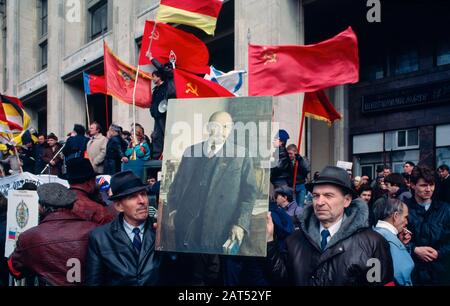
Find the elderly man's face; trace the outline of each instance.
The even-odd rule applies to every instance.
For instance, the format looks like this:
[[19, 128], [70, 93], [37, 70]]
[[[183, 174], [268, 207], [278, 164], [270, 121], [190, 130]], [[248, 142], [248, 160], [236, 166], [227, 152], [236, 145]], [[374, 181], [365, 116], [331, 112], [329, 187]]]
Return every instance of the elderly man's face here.
[[209, 136], [212, 142], [216, 144], [220, 144], [224, 143], [231, 133], [233, 128], [233, 124], [231, 116], [227, 113], [224, 112], [211, 117], [208, 127]]
[[129, 196], [119, 200], [115, 202], [115, 206], [116, 210], [124, 214], [124, 218], [129, 224], [134, 226], [138, 226], [146, 221], [148, 217], [148, 207], [149, 203], [146, 191], [140, 191], [142, 192], [137, 192]]
[[341, 189], [333, 185], [323, 184], [325, 185], [315, 185], [313, 189], [313, 204], [314, 212], [319, 221], [326, 227], [328, 227], [336, 223], [343, 215], [345, 208], [349, 206], [352, 200], [351, 195], [343, 195]]
[[407, 226], [408, 224], [408, 215], [409, 213], [407, 205], [403, 204], [402, 205], [402, 213], [396, 212], [394, 214], [394, 225], [400, 234]]

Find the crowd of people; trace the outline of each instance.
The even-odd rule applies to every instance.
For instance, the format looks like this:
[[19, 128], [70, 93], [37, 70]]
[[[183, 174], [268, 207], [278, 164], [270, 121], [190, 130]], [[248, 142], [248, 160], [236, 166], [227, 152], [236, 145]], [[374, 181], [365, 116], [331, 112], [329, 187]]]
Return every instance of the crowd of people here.
[[[22, 172], [27, 172], [33, 174], [49, 174], [65, 178], [67, 173], [67, 162], [73, 159], [84, 157], [89, 159], [96, 173], [111, 175], [121, 171], [121, 165], [131, 160], [140, 160], [147, 161], [153, 159], [159, 159], [161, 155], [152, 154], [153, 143], [145, 133], [144, 129], [140, 124], [136, 124], [136, 141], [134, 137], [134, 127], [131, 127], [131, 132], [125, 131], [119, 125], [111, 124], [104, 137], [102, 127], [98, 122], [92, 122], [86, 132], [85, 127], [79, 124], [75, 124], [74, 128], [65, 141], [60, 142], [57, 136], [53, 133], [45, 135], [32, 131], [31, 137], [22, 137], [22, 143], [14, 147], [9, 144], [5, 145], [5, 150], [0, 152], [0, 177], [8, 176]], [[34, 143], [33, 138], [38, 140]]]
[[[311, 176], [308, 158], [300, 155], [296, 145], [287, 145], [290, 135], [281, 129], [273, 143], [279, 150], [279, 159], [270, 171], [273, 188], [267, 219], [267, 258], [237, 257], [221, 255], [157, 252], [155, 248], [156, 232], [155, 207], [151, 208], [149, 195], [159, 195], [159, 183], [153, 178], [145, 183], [131, 171], [121, 171], [121, 165], [135, 159], [148, 160], [152, 158], [152, 144], [139, 123], [131, 133], [137, 138], [127, 139], [121, 127], [112, 123], [105, 137], [99, 124], [94, 121], [87, 132], [83, 126], [76, 125], [66, 142], [61, 145], [55, 135], [38, 135], [38, 144], [24, 142], [17, 160], [20, 167], [32, 173], [45, 172], [63, 177], [68, 181], [70, 188], [54, 183], [37, 186], [23, 186], [27, 190], [36, 190], [39, 196], [40, 214], [39, 225], [21, 234], [13, 254], [0, 262], [0, 285], [8, 285], [10, 275], [17, 279], [34, 279], [29, 284], [62, 286], [73, 285], [309, 285], [450, 285], [450, 189], [449, 166], [441, 165], [436, 172], [408, 161], [404, 165], [404, 173], [394, 173], [386, 166], [377, 170], [377, 177], [372, 180], [367, 176], [354, 177], [344, 169], [329, 166]], [[7, 199], [0, 195], [0, 234], [6, 234]], [[112, 175], [107, 195], [100, 193], [96, 175], [102, 173]], [[69, 279], [68, 262], [76, 257], [81, 270]], [[380, 265], [373, 276], [370, 272], [371, 264]], [[5, 236], [1, 236], [0, 246], [4, 247]], [[9, 170], [6, 174], [16, 173], [12, 166]]]

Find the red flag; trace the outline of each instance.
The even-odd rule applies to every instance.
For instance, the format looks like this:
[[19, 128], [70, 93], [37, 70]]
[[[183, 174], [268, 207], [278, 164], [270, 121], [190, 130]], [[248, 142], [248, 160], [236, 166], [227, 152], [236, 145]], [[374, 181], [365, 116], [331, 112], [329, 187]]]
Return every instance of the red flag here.
[[[136, 72], [136, 68], [125, 63], [115, 56], [106, 44], [104, 42], [104, 63], [107, 94], [112, 96], [119, 100], [128, 104], [133, 104], [133, 91], [135, 83]], [[151, 77], [140, 71], [138, 78], [135, 101], [136, 102], [136, 106], [144, 108], [150, 108], [152, 98], [151, 87]]]
[[174, 71], [174, 79], [176, 90], [176, 94], [177, 98], [190, 98], [213, 97], [234, 97], [234, 95], [226, 89], [218, 84], [189, 73], [176, 69]]
[[86, 94], [90, 95], [98, 93], [106, 94], [106, 89], [105, 78], [104, 76], [100, 76], [89, 74], [83, 72], [84, 89]]
[[215, 31], [217, 20], [224, 0], [161, 0], [157, 15], [157, 20], [160, 21], [170, 23], [178, 23], [200, 28], [208, 34], [213, 35]]
[[[151, 55], [155, 58], [162, 64], [168, 63], [171, 51], [175, 52], [176, 60], [176, 67], [197, 74], [204, 74], [209, 73], [210, 69], [208, 64], [209, 60], [209, 53], [205, 44], [194, 35], [175, 28], [163, 23], [157, 23], [152, 42]], [[139, 65], [147, 65], [151, 64], [148, 51], [155, 21], [146, 21], [142, 43], [139, 59]]]
[[342, 117], [340, 113], [338, 113], [326, 95], [323, 90], [319, 90], [319, 91], [307, 93], [305, 95], [303, 110], [306, 116], [310, 117], [317, 120], [327, 121], [330, 124], [337, 120], [341, 119]]
[[300, 92], [311, 92], [338, 85], [359, 82], [359, 63], [357, 38], [350, 26], [349, 28], [332, 38], [314, 45], [298, 46], [263, 46], [249, 45], [249, 96], [275, 96]]

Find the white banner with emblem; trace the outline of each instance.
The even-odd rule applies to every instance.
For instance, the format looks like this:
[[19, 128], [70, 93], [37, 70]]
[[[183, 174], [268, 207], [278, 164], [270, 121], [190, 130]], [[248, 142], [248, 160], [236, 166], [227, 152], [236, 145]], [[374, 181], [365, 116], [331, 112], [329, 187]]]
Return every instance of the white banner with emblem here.
[[36, 191], [23, 191], [13, 190], [9, 192], [8, 197], [7, 225], [6, 230], [5, 257], [9, 257], [15, 249], [17, 240], [21, 233], [33, 227], [38, 225], [39, 213], [38, 196]]
[[50, 183], [59, 183], [69, 188], [69, 185], [67, 181], [61, 179], [56, 176], [50, 175], [34, 175], [30, 173], [26, 172], [24, 173], [18, 174], [2, 178], [0, 178], [0, 191], [3, 195], [8, 196], [9, 190], [16, 190], [22, 187], [26, 183], [32, 183], [38, 186], [43, 184]]

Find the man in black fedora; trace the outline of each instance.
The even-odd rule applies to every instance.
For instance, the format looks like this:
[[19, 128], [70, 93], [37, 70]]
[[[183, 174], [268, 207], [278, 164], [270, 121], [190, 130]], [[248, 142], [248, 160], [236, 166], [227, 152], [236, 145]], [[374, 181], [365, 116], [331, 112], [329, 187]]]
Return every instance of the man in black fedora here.
[[143, 184], [139, 178], [130, 171], [116, 173], [111, 179], [111, 188], [112, 194], [110, 198], [119, 214], [112, 222], [97, 229], [90, 234], [87, 260], [87, 270], [86, 281], [87, 285], [96, 286], [102, 285], [113, 286], [128, 286], [157, 285], [159, 280], [159, 268], [160, 262], [159, 258], [155, 253], [155, 233], [152, 220], [149, 216], [148, 209], [149, 202], [146, 190], [147, 186]]
[[393, 281], [393, 269], [389, 246], [383, 237], [369, 228], [368, 219], [368, 208], [366, 203], [358, 199], [352, 201], [352, 190], [351, 181], [345, 170], [335, 167], [326, 167], [312, 184], [313, 204], [305, 207], [300, 219], [300, 229], [286, 239], [287, 254], [279, 254], [273, 235], [274, 230], [272, 220], [269, 213], [267, 225], [268, 255], [272, 275], [277, 282], [284, 282], [291, 285], [314, 286], [349, 285], [385, 285]]

